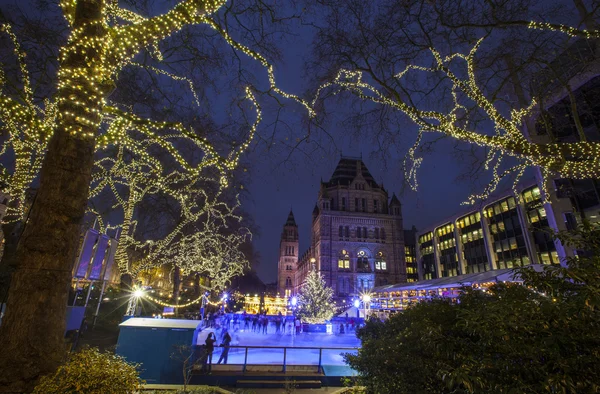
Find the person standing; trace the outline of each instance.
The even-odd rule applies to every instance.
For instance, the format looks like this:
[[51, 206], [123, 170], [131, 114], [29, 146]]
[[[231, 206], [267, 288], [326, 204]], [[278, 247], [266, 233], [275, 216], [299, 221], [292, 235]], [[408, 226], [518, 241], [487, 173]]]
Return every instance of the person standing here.
[[228, 357], [228, 353], [230, 348], [230, 344], [232, 339], [229, 333], [225, 332], [222, 344], [221, 345], [223, 348], [223, 350], [217, 364], [220, 364], [222, 360], [226, 365], [227, 363]]
[[301, 323], [299, 318], [296, 318], [295, 325], [296, 330], [296, 334], [300, 334], [300, 329]]
[[216, 342], [216, 338], [214, 337], [214, 333], [210, 332], [208, 336], [205, 341], [205, 346], [206, 356], [204, 364], [202, 370], [205, 372], [211, 373], [212, 367], [212, 355], [214, 351], [214, 343]]

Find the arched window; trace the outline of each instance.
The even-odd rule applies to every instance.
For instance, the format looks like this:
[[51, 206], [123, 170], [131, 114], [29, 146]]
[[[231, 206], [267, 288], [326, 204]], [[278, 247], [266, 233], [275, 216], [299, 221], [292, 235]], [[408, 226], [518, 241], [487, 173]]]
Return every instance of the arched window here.
[[350, 264], [349, 255], [347, 251], [343, 249], [340, 253], [338, 261], [338, 269], [350, 269]]
[[378, 252], [376, 256], [375, 265], [375, 269], [378, 271], [382, 271], [387, 270], [387, 265], [383, 252]]
[[286, 280], [286, 287], [292, 287], [292, 281], [290, 277], [287, 277]]
[[370, 264], [369, 266], [368, 256], [366, 252], [361, 250], [357, 254], [357, 271], [362, 272], [367, 272], [371, 271]]

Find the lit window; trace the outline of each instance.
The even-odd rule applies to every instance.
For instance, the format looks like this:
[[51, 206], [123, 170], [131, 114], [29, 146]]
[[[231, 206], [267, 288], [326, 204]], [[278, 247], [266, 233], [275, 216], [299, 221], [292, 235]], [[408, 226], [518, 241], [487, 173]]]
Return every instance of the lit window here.
[[386, 270], [386, 263], [384, 259], [384, 255], [383, 252], [378, 252], [376, 256], [375, 266], [376, 270]]
[[350, 267], [349, 256], [346, 250], [342, 250], [340, 254], [340, 256], [338, 260], [338, 269], [349, 269]]

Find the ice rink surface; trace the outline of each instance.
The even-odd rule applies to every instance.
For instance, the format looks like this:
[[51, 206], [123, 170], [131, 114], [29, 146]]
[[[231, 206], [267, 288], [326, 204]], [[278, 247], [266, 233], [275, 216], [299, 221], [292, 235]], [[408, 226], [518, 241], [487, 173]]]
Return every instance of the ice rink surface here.
[[[296, 334], [287, 329], [285, 333], [276, 333], [274, 327], [269, 327], [269, 332], [265, 334], [242, 329], [229, 331], [232, 339], [231, 346], [288, 347], [286, 354], [286, 365], [319, 365], [319, 349], [301, 349], [306, 347], [317, 348], [355, 348], [360, 347], [360, 342], [353, 332], [342, 334], [304, 333]], [[254, 348], [248, 348], [247, 364], [283, 364], [284, 349]], [[335, 349], [323, 349], [321, 365], [345, 365], [342, 354], [356, 351]], [[230, 348], [228, 364], [244, 364], [245, 348]], [[216, 347], [213, 356], [213, 363], [217, 362], [222, 351], [222, 347]], [[217, 330], [217, 344], [221, 345], [221, 330]]]

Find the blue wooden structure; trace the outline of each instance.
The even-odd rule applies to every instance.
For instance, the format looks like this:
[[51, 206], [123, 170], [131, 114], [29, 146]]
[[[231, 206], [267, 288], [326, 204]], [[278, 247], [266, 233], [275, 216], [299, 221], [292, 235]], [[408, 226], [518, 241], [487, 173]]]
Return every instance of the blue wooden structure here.
[[201, 321], [193, 320], [139, 318], [130, 318], [120, 324], [120, 331], [117, 346], [116, 353], [125, 357], [129, 362], [142, 363], [140, 377], [150, 384], [183, 384], [182, 368], [184, 355], [172, 357], [178, 346], [186, 346], [190, 348], [196, 344], [200, 334], [200, 341], [203, 343]]

